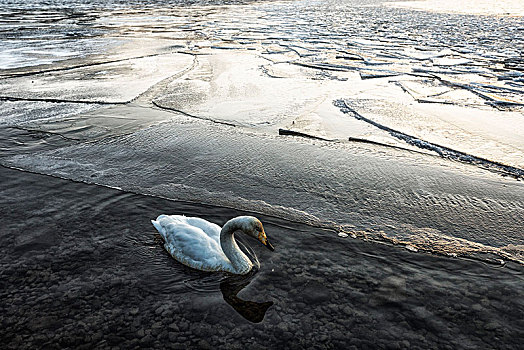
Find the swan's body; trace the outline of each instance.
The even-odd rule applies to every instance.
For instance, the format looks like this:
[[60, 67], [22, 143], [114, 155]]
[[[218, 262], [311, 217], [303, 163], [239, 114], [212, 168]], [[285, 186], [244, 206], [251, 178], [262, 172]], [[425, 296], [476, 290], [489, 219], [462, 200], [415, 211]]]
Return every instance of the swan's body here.
[[242, 216], [229, 220], [222, 229], [217, 225], [200, 218], [188, 217], [181, 215], [161, 215], [155, 220], [151, 221], [164, 240], [164, 247], [176, 260], [190, 267], [204, 271], [222, 271], [237, 274], [246, 274], [252, 269], [253, 265], [249, 258], [240, 250], [234, 238], [234, 232], [240, 230], [256, 238], [273, 251], [273, 247], [268, 241], [262, 225], [258, 219], [248, 216]]

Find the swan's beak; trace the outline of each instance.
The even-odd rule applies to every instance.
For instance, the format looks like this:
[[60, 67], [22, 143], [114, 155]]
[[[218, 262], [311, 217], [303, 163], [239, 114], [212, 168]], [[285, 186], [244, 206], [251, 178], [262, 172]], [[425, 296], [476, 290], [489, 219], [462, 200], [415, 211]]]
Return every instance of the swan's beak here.
[[264, 231], [263, 231], [259, 233], [258, 238], [262, 244], [264, 244], [269, 250], [274, 251], [274, 248], [268, 240], [266, 235]]

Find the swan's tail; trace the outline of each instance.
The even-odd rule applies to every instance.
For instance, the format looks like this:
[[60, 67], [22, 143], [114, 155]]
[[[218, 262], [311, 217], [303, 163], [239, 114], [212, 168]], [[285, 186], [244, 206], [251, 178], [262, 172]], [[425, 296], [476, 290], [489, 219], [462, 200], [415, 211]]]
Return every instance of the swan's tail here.
[[159, 221], [155, 220], [151, 220], [151, 222], [153, 225], [157, 230], [160, 234], [162, 238], [166, 241], [166, 235], [164, 227], [162, 227]]

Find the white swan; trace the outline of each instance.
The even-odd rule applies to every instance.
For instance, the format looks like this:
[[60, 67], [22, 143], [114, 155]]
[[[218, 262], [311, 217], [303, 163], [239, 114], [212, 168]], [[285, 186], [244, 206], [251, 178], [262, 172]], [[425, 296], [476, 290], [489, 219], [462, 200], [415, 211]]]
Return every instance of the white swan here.
[[273, 251], [273, 247], [268, 241], [261, 222], [257, 218], [250, 216], [240, 216], [230, 220], [221, 228], [217, 225], [200, 218], [192, 217], [186, 217], [182, 215], [160, 215], [157, 219], [151, 221], [165, 241], [164, 246], [173, 258], [185, 265], [203, 271], [223, 271], [235, 274], [246, 274], [252, 269], [253, 265], [249, 258], [240, 250], [234, 238], [234, 233], [239, 230], [257, 239], [268, 248]]

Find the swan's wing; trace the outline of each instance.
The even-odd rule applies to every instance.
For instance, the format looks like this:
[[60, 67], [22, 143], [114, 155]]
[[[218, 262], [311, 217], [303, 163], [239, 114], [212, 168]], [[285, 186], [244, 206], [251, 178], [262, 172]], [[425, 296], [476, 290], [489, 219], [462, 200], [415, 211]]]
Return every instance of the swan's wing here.
[[186, 223], [192, 226], [200, 228], [201, 230], [211, 238], [219, 242], [221, 227], [216, 224], [210, 222], [200, 218], [194, 217], [187, 217], [186, 219]]
[[223, 253], [218, 241], [211, 237], [199, 227], [191, 225], [183, 220], [169, 216], [161, 215], [156, 221], [152, 221], [153, 224], [164, 238], [165, 242], [164, 247], [175, 259], [188, 266], [206, 271], [227, 271], [232, 268], [229, 260]]

